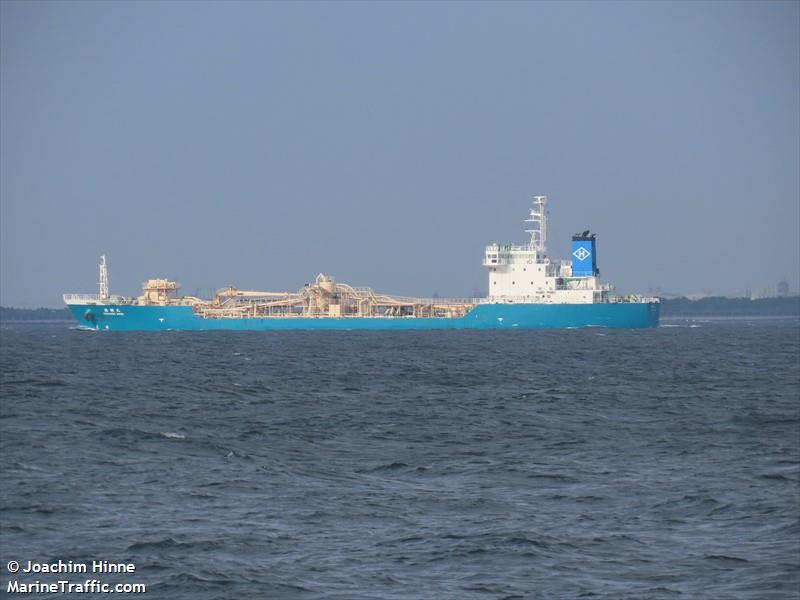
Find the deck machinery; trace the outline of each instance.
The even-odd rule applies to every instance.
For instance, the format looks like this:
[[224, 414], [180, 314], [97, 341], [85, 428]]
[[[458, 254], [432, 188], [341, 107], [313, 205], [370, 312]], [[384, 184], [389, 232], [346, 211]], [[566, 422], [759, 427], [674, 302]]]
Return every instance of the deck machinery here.
[[242, 318], [295, 317], [386, 317], [451, 318], [463, 316], [475, 304], [466, 301], [412, 298], [380, 294], [367, 287], [354, 287], [341, 283], [336, 283], [333, 277], [320, 273], [313, 284], [307, 284], [295, 293], [240, 290], [232, 286], [217, 291], [212, 301], [208, 302], [195, 298], [189, 300], [195, 313], [204, 318]]

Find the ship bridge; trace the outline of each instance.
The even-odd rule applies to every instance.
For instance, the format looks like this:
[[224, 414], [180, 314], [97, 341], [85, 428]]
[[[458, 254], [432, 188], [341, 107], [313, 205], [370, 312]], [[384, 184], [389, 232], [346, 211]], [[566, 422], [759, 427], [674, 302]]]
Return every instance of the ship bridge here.
[[[547, 253], [547, 196], [534, 196], [529, 215], [526, 221], [529, 225], [525, 232], [531, 236], [528, 244], [503, 244], [495, 243], [487, 246], [482, 264], [487, 268], [489, 280], [489, 302], [502, 303], [592, 303], [608, 301], [608, 292], [613, 288], [600, 284], [596, 268], [589, 272], [573, 272], [576, 261], [551, 260]], [[591, 236], [592, 252], [584, 248], [579, 252], [586, 252], [594, 262], [594, 237]]]

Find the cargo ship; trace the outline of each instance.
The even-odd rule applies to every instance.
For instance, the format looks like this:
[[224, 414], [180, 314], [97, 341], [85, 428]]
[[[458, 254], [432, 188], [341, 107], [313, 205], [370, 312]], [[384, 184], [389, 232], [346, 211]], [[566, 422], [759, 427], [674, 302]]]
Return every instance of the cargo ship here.
[[526, 222], [529, 241], [522, 245], [494, 243], [486, 246], [483, 262], [488, 274], [488, 295], [484, 298], [463, 299], [417, 298], [378, 293], [367, 287], [354, 287], [321, 273], [309, 284], [294, 292], [242, 290], [232, 286], [217, 290], [211, 300], [179, 294], [179, 285], [174, 280], [159, 278], [146, 281], [138, 298], [109, 294], [108, 266], [105, 255], [100, 258], [99, 294], [64, 294], [64, 301], [82, 329], [111, 331], [213, 330], [390, 330], [578, 328], [583, 327], [633, 328], [656, 327], [659, 322], [660, 303], [657, 298], [615, 294], [613, 286], [601, 283], [596, 257], [596, 235], [587, 230], [572, 236], [570, 260], [552, 260], [547, 253], [547, 197], [534, 195]]

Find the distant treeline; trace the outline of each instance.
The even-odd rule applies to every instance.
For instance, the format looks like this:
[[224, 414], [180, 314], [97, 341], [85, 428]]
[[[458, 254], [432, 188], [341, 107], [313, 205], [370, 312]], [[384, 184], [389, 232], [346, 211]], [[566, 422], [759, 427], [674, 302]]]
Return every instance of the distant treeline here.
[[[678, 316], [800, 316], [800, 296], [780, 297], [752, 300], [745, 298], [710, 297], [697, 300], [691, 300], [687, 298], [662, 299], [661, 312], [662, 317]], [[72, 316], [66, 308], [60, 309], [43, 308], [33, 309], [24, 309], [0, 307], [0, 321], [72, 321]]]
[[66, 308], [57, 309], [47, 308], [28, 309], [10, 308], [0, 306], [0, 321], [57, 321], [72, 320], [72, 316]]
[[748, 298], [709, 297], [696, 300], [691, 300], [685, 297], [672, 299], [661, 299], [661, 317], [680, 316], [800, 316], [800, 296], [791, 296], [789, 297], [777, 297], [752, 300]]

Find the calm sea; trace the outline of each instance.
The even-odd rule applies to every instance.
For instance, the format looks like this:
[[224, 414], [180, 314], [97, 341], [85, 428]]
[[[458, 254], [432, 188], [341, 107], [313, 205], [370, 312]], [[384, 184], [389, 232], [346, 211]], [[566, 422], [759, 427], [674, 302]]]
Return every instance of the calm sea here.
[[675, 321], [652, 331], [579, 330], [478, 332], [84, 333], [65, 325], [4, 325], [0, 333], [2, 385], [0, 416], [0, 583], [5, 594], [10, 581], [85, 581], [87, 575], [9, 574], [7, 562], [133, 562], [135, 574], [89, 576], [104, 582], [146, 583], [148, 598], [398, 598], [797, 598], [800, 593], [800, 323], [790, 320]]

